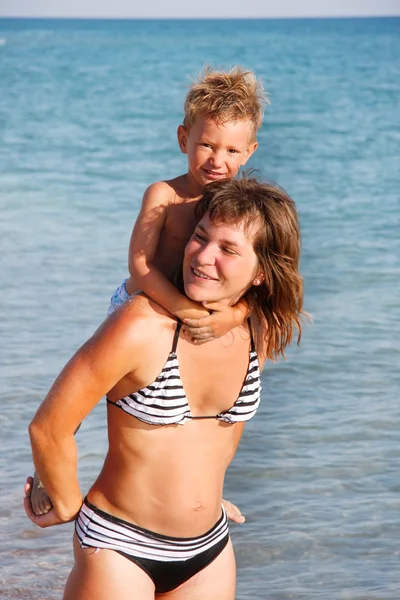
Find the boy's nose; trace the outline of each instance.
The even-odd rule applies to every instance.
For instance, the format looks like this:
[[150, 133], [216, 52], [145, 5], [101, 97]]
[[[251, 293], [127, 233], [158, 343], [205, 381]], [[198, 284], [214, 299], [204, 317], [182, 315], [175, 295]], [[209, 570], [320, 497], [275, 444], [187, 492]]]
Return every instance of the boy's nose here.
[[214, 167], [219, 168], [223, 166], [223, 161], [222, 152], [221, 152], [215, 151], [217, 152], [214, 152], [211, 158], [212, 164]]

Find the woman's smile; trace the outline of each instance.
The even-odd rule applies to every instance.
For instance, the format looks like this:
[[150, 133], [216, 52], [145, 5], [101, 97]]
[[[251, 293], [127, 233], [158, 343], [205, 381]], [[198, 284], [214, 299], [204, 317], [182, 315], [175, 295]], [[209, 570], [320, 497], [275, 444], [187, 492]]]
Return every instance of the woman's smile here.
[[199, 278], [203, 280], [209, 280], [214, 281], [218, 280], [218, 279], [207, 274], [194, 267], [192, 267], [192, 271], [195, 276], [195, 277]]
[[199, 302], [210, 301], [220, 301], [232, 304], [250, 287], [258, 266], [258, 260], [253, 245], [255, 232], [247, 227], [243, 220], [236, 223], [229, 224], [212, 223], [207, 212], [198, 224], [185, 250], [183, 273], [186, 294], [190, 298]]

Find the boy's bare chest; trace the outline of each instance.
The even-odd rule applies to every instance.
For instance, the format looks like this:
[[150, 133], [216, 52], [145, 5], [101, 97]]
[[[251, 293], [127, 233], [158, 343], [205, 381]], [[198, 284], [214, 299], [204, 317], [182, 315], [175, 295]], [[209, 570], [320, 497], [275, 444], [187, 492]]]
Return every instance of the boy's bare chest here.
[[195, 217], [195, 207], [197, 202], [193, 201], [194, 202], [187, 203], [171, 204], [168, 208], [167, 216], [162, 233], [162, 241], [166, 244], [170, 244], [176, 248], [183, 251], [184, 248], [192, 234], [196, 224], [197, 220]]
[[197, 221], [194, 212], [196, 201], [183, 204], [171, 204], [168, 208], [168, 213], [159, 241], [154, 262], [159, 269], [169, 278], [173, 276], [176, 270], [182, 264], [184, 250], [186, 245], [194, 230]]

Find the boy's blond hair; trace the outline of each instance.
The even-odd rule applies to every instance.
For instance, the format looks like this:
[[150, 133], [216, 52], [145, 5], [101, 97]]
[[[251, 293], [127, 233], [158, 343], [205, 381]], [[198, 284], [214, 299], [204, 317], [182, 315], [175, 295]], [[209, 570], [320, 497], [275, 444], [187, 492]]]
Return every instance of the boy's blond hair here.
[[265, 104], [269, 103], [266, 93], [263, 88], [261, 81], [257, 79], [254, 73], [237, 66], [227, 72], [214, 70], [207, 65], [199, 79], [193, 83], [186, 97], [184, 107], [184, 127], [189, 130], [192, 126], [197, 115], [202, 115], [223, 124], [228, 121], [248, 120], [252, 122], [253, 128], [252, 137], [256, 139], [256, 133], [262, 123]]

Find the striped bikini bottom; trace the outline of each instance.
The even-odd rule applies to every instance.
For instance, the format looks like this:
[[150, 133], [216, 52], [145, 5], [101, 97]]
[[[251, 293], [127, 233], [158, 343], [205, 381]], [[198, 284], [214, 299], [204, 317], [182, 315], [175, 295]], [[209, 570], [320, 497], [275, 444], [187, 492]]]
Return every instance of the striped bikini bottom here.
[[102, 511], [92, 504], [86, 498], [76, 519], [75, 530], [82, 548], [94, 547], [114, 550], [133, 562], [148, 574], [155, 584], [155, 593], [165, 593], [175, 589], [207, 566], [222, 552], [229, 540], [229, 531], [227, 515], [223, 506], [221, 517], [211, 529], [199, 537], [181, 538], [167, 536], [152, 532]]

